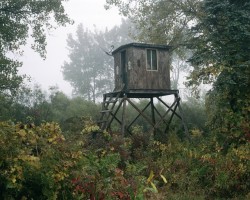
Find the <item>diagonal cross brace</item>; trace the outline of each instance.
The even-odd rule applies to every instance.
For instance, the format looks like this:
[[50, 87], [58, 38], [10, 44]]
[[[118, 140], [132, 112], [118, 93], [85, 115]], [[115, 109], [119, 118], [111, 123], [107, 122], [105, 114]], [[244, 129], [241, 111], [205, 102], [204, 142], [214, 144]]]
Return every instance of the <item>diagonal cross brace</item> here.
[[179, 101], [179, 98], [175, 99], [175, 101], [173, 103], [162, 117], [154, 126], [153, 124], [153, 129], [157, 128], [162, 122], [163, 120], [164, 122], [164, 119], [169, 112], [169, 111], [173, 111], [173, 109], [172, 109], [175, 104]]

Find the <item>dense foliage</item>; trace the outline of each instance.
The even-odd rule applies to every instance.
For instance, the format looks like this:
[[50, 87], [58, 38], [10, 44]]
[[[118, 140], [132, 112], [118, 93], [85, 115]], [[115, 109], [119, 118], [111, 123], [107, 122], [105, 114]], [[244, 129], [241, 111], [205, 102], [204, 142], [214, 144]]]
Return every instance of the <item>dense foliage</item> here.
[[190, 41], [190, 46], [193, 50], [193, 54], [190, 60], [194, 68], [189, 78], [189, 84], [195, 86], [203, 82], [213, 82], [213, 88], [208, 94], [207, 106], [209, 114], [209, 124], [212, 131], [218, 133], [221, 141], [225, 145], [238, 144], [243, 142], [249, 136], [250, 110], [250, 54], [249, 56], [250, 49], [248, 44], [250, 43], [250, 5], [249, 1], [222, 1], [206, 0], [201, 6], [202, 14], [197, 25], [191, 29], [195, 37]]
[[132, 20], [136, 24], [137, 30], [136, 35], [140, 41], [157, 43], [160, 44], [168, 44], [176, 48], [183, 44], [184, 41], [187, 36], [186, 33], [189, 23], [196, 19], [196, 16], [199, 11], [198, 9], [200, 0], [189, 0], [185, 1], [181, 0], [150, 0], [146, 1], [142, 0], [132, 0], [128, 1], [124, 0], [106, 0], [106, 7], [107, 9], [112, 6], [117, 6], [122, 14]]
[[[182, 129], [177, 129], [179, 121], [174, 121], [167, 136], [167, 141], [164, 136], [155, 141], [147, 129], [148, 125], [143, 119], [138, 119], [137, 126], [132, 127], [132, 134], [124, 139], [119, 133], [100, 132], [99, 128], [91, 119], [95, 119], [93, 109], [97, 111], [101, 109], [92, 103], [78, 99], [70, 99], [57, 89], [52, 89], [49, 100], [46, 95], [36, 86], [26, 99], [19, 100], [19, 106], [23, 105], [22, 109], [29, 105], [29, 111], [21, 116], [25, 117], [34, 110], [36, 114], [48, 109], [47, 115], [60, 123], [62, 128], [56, 123], [41, 123], [46, 115], [32, 115], [28, 118], [29, 124], [6, 122], [0, 122], [1, 159], [0, 164], [1, 172], [0, 177], [1, 199], [29, 199], [33, 198], [40, 199], [128, 199], [153, 199], [157, 198], [170, 199], [238, 198], [247, 198], [250, 186], [248, 184], [250, 167], [249, 163], [249, 139], [242, 140], [240, 146], [224, 145], [218, 139], [218, 134], [210, 135], [204, 125], [206, 118], [204, 114], [204, 104], [198, 102], [194, 98], [183, 104], [183, 109], [186, 114], [187, 122], [192, 138], [192, 143], [185, 141]], [[135, 115], [133, 108], [128, 108], [129, 118], [133, 119]], [[146, 102], [137, 102], [137, 107], [144, 107]], [[34, 119], [37, 125], [33, 124]]]
[[9, 123], [5, 122], [0, 122], [0, 152], [1, 156], [0, 163], [1, 170], [0, 179], [1, 199], [96, 199], [100, 200], [105, 199], [153, 199], [157, 198], [164, 199], [198, 199], [211, 198], [224, 199], [234, 198], [241, 199], [249, 197], [249, 172], [250, 168], [249, 161], [249, 142], [239, 147], [231, 147], [225, 154], [224, 147], [219, 145], [214, 137], [203, 137], [197, 130], [192, 132], [193, 144], [181, 141], [175, 135], [171, 134], [167, 143], [155, 141], [147, 134], [143, 132], [139, 128], [135, 128], [131, 137], [124, 138], [119, 135], [100, 132], [98, 127], [91, 121], [86, 121], [81, 133], [64, 137], [57, 123], [44, 123], [39, 126]]
[[[98, 106], [91, 102], [89, 102], [80, 97], [71, 98], [66, 95], [55, 87], [56, 88], [51, 88], [49, 93], [42, 90], [39, 86], [35, 85], [32, 89], [24, 85], [19, 91], [15, 98], [7, 96], [0, 96], [1, 100], [0, 105], [0, 121], [11, 120], [17, 122], [27, 123], [31, 122], [38, 125], [45, 121], [53, 121], [61, 124], [63, 131], [65, 127], [69, 127], [71, 123], [77, 123], [81, 123], [82, 118], [90, 117], [96, 120], [98, 116], [100, 110]], [[77, 124], [73, 125], [77, 128]]]

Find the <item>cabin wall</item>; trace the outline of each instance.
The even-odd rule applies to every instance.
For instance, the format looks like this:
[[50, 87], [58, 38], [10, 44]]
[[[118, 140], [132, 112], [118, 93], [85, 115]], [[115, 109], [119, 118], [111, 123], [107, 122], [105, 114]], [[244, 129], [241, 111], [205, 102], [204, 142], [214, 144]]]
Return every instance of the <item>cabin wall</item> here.
[[121, 56], [119, 51], [118, 54], [117, 52], [114, 56], [114, 69], [115, 85], [115, 90], [120, 90], [122, 87], [122, 81], [121, 66]]
[[[115, 76], [115, 89], [121, 89], [123, 82], [123, 76], [122, 72], [126, 73], [127, 79], [127, 85], [126, 89], [151, 89], [155, 90], [160, 89], [170, 89], [170, 56], [168, 51], [164, 50], [157, 50], [158, 70], [156, 71], [148, 71], [146, 68], [146, 61], [147, 63], [146, 52], [147, 52], [145, 48], [131, 47], [125, 49], [127, 58], [126, 63], [126, 67], [125, 71], [121, 70], [121, 51], [117, 52], [114, 56]], [[116, 73], [118, 69], [118, 74]]]

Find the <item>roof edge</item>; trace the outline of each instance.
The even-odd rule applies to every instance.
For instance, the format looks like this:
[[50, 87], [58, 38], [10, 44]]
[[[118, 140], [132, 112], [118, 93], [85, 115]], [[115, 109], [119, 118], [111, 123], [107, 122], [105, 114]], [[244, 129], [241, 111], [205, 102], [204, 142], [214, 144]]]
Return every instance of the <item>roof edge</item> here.
[[129, 43], [121, 46], [116, 49], [112, 52], [112, 56], [113, 55], [119, 51], [126, 48], [131, 47], [147, 48], [153, 48], [162, 49], [166, 49], [168, 50], [172, 48], [172, 46], [166, 45], [155, 44], [149, 43], [140, 43], [132, 42], [134, 43]]

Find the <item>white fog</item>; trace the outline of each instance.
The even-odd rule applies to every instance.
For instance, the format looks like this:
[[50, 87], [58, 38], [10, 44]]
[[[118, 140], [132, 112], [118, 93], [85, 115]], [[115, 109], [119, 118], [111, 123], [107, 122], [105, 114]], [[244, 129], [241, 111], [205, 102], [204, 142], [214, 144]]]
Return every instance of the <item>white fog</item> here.
[[44, 90], [48, 90], [49, 86], [58, 86], [60, 90], [61, 90], [68, 95], [70, 95], [72, 89], [69, 83], [63, 80], [63, 76], [61, 71], [61, 67], [65, 60], [67, 60], [68, 55], [66, 39], [68, 34], [76, 32], [76, 27], [81, 23], [86, 27], [92, 30], [95, 26], [98, 30], [102, 30], [107, 27], [109, 29], [116, 25], [120, 25], [121, 18], [118, 13], [117, 9], [113, 8], [109, 10], [105, 10], [104, 5], [106, 0], [71, 0], [65, 3], [65, 8], [67, 13], [74, 22], [74, 25], [68, 25], [65, 27], [60, 27], [55, 30], [48, 31], [47, 44], [47, 56], [45, 60], [42, 59], [39, 54], [35, 52], [31, 49], [30, 44], [27, 44], [24, 48], [24, 55], [19, 59], [23, 61], [23, 65], [19, 71], [22, 74], [28, 74], [31, 78], [31, 85], [35, 84], [39, 84]]

